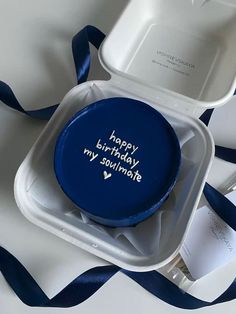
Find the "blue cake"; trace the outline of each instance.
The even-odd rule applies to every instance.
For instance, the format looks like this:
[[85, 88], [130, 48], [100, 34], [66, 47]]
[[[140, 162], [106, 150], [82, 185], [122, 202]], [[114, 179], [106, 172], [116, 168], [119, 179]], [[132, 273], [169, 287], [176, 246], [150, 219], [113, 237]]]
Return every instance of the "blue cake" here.
[[63, 191], [80, 209], [87, 217], [100, 224], [112, 227], [124, 227], [133, 226], [148, 218], [158, 210], [172, 190], [176, 182], [181, 162], [181, 152], [178, 139], [172, 127], [160, 113], [146, 103], [132, 99], [116, 97], [99, 101], [92, 104], [77, 113], [65, 126], [58, 138], [55, 149], [54, 162], [55, 173], [58, 181]]

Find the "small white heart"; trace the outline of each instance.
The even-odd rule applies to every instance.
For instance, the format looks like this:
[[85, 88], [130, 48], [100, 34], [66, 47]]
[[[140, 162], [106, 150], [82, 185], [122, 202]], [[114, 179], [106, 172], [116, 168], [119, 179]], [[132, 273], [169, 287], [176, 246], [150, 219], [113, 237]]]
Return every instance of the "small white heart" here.
[[107, 173], [106, 171], [103, 172], [104, 180], [110, 179], [109, 178], [113, 175], [111, 173]]

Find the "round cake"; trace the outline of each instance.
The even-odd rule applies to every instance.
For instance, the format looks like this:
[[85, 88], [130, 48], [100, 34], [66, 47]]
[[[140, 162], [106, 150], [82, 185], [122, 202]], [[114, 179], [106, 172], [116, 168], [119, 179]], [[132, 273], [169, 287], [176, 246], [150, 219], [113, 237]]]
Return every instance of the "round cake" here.
[[112, 227], [123, 227], [134, 226], [151, 216], [162, 205], [175, 185], [181, 162], [181, 152], [178, 139], [173, 128], [159, 112], [147, 104], [137, 100], [117, 97], [103, 100], [93, 103], [76, 114], [66, 125], [59, 136], [56, 145], [54, 159], [55, 174], [62, 189], [65, 193], [80, 209], [84, 214], [97, 223]]

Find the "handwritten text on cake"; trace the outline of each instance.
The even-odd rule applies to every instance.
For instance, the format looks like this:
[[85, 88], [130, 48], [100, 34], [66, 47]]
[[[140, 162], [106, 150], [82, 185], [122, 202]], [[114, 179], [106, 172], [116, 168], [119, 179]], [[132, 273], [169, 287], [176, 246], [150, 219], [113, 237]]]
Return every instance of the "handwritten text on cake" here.
[[[101, 139], [98, 139], [95, 145], [95, 150], [91, 150], [87, 148], [84, 148], [83, 154], [87, 156], [90, 162], [98, 161], [102, 165], [114, 171], [122, 174], [128, 177], [132, 180], [141, 183], [142, 177], [137, 168], [140, 162], [140, 161], [136, 159], [135, 155], [139, 148], [139, 147], [133, 144], [118, 137], [115, 130], [113, 130], [108, 138], [109, 142]], [[106, 180], [113, 175], [104, 170], [104, 179]], [[106, 157], [100, 155], [102, 152]], [[109, 158], [113, 157], [112, 160]]]

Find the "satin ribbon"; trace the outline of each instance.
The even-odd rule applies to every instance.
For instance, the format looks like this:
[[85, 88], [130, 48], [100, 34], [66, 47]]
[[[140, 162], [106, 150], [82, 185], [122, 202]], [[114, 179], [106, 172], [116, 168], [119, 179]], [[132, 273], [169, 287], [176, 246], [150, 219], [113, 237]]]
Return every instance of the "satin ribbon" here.
[[[89, 25], [75, 35], [72, 40], [72, 48], [73, 56], [76, 72], [77, 79], [77, 83], [80, 84], [87, 81], [91, 63], [91, 59], [89, 43], [91, 43], [95, 48], [99, 49], [100, 46], [105, 37], [103, 33], [95, 27]], [[57, 108], [58, 104], [48, 107], [41, 109], [30, 111], [25, 110], [20, 104], [17, 99], [9, 85], [1, 81], [0, 82], [0, 101], [4, 102], [9, 107], [25, 114], [33, 118], [44, 120], [49, 120]]]
[[[236, 163], [236, 149], [233, 149], [216, 145], [215, 148], [215, 153], [216, 157], [217, 157], [228, 162], [235, 163]], [[209, 109], [204, 112], [200, 118], [201, 121], [207, 126], [209, 125], [214, 109]], [[235, 96], [236, 94], [236, 90], [234, 94]]]
[[[230, 201], [210, 185], [206, 183], [204, 190], [204, 194], [207, 200], [210, 205], [214, 210], [230, 227], [236, 231], [236, 206]], [[229, 148], [216, 145], [215, 148], [215, 153], [216, 157], [231, 163], [236, 163], [236, 149]], [[214, 109], [207, 110], [201, 115], [200, 120], [207, 126], [209, 126], [210, 121], [214, 111]], [[236, 90], [234, 94], [236, 96]]]
[[49, 299], [28, 272], [16, 258], [3, 248], [0, 248], [0, 269], [4, 277], [19, 298], [27, 305], [33, 307], [48, 307], [69, 308], [78, 305], [89, 298], [117, 273], [121, 272], [127, 276], [155, 296], [165, 302], [173, 306], [184, 309], [197, 309], [225, 302], [230, 301], [236, 298], [236, 279], [231, 285], [224, 294], [223, 294], [212, 303], [200, 300], [184, 292], [159, 273], [154, 271], [144, 273], [132, 272], [125, 270], [113, 265], [96, 267], [89, 270], [79, 276], [53, 298]]
[[[125, 270], [113, 265], [93, 268], [80, 275], [52, 299], [49, 299], [36, 282], [20, 262], [4, 248], [0, 247], [0, 270], [7, 282], [22, 302], [31, 307], [55, 307], [66, 308], [78, 305], [88, 299], [108, 281], [112, 277], [120, 271], [155, 296], [170, 305], [184, 309], [196, 309], [221, 303], [230, 301], [236, 299], [236, 279], [222, 295], [213, 302], [205, 302], [185, 293], [158, 272], [154, 271], [143, 273], [132, 272]], [[98, 49], [105, 36], [105, 35], [96, 28], [92, 26], [87, 26], [74, 37], [72, 43], [73, 56], [75, 64], [78, 84], [86, 81], [88, 76], [91, 60], [89, 46], [90, 42]], [[236, 213], [236, 207], [222, 195], [209, 185], [207, 184], [204, 191], [209, 203], [221, 217], [235, 229]], [[18, 101], [10, 87], [5, 82], [0, 82], [0, 100], [10, 107], [14, 109], [34, 118], [45, 119], [49, 119], [59, 105], [55, 105], [47, 108], [31, 111], [25, 111]], [[213, 111], [208, 111], [200, 118], [208, 125]], [[227, 153], [228, 149], [224, 149], [224, 154], [226, 153], [229, 162], [234, 160]]]

